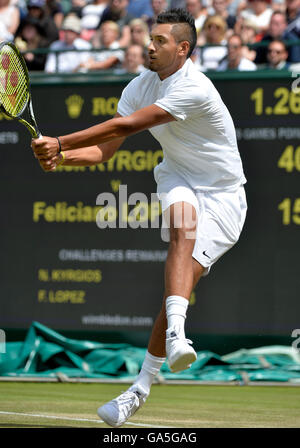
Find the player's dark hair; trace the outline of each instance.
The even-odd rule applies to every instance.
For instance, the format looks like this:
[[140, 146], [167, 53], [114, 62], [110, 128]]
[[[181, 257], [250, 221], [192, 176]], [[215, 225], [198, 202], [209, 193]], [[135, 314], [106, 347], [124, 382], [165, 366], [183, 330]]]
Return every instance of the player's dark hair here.
[[156, 21], [157, 24], [186, 24], [186, 26], [178, 28], [174, 27], [172, 29], [172, 33], [177, 43], [184, 40], [188, 41], [190, 45], [189, 51], [186, 58], [190, 57], [196, 45], [197, 39], [197, 34], [194, 19], [186, 10], [179, 8], [176, 9], [173, 9], [160, 13], [157, 18]]

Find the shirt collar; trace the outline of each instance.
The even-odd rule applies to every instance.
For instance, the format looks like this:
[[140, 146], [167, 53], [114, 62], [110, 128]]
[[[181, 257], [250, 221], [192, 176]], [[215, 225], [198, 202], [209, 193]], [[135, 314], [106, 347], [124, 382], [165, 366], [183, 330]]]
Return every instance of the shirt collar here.
[[192, 62], [189, 57], [185, 62], [183, 66], [178, 70], [174, 73], [163, 80], [161, 81], [157, 73], [157, 76], [161, 84], [165, 86], [169, 85], [170, 83], [179, 78], [182, 77], [185, 72], [189, 69], [191, 63], [192, 64], [194, 63]]

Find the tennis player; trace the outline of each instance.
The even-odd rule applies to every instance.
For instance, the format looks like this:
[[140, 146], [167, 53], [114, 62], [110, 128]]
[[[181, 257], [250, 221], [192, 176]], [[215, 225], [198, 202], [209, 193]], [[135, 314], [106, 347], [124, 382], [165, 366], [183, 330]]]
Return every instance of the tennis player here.
[[169, 248], [165, 268], [165, 293], [161, 310], [155, 322], [142, 368], [134, 383], [127, 391], [98, 409], [98, 415], [109, 425], [115, 427], [123, 425], [146, 401], [153, 381], [167, 357], [171, 371], [176, 372], [189, 368], [197, 356], [191, 341], [186, 339], [184, 325], [191, 292], [201, 277], [207, 274], [214, 263], [237, 242], [245, 220], [247, 206], [243, 184], [246, 182], [238, 149], [233, 121], [219, 94], [209, 79], [195, 68], [190, 57], [196, 43], [196, 32], [193, 18], [184, 9], [174, 9], [159, 14], [151, 33], [151, 41], [148, 48], [150, 65], [149, 69], [131, 81], [123, 91], [116, 116], [112, 119], [84, 130], [56, 138], [46, 137], [32, 141], [32, 148], [44, 171], [54, 170], [58, 164], [74, 166], [89, 166], [109, 160], [118, 149], [126, 137], [146, 129], [161, 143], [165, 158], [154, 170], [158, 195], [161, 201], [165, 225], [162, 230], [163, 238], [169, 240]]

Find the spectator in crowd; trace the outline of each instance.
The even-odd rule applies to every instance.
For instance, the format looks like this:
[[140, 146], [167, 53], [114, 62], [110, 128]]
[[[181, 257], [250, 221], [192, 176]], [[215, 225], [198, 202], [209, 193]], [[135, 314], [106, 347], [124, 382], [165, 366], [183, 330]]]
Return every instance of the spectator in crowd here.
[[[60, 72], [73, 72], [79, 65], [90, 57], [89, 50], [92, 48], [90, 43], [80, 38], [81, 28], [81, 23], [79, 18], [74, 14], [68, 14], [65, 19], [62, 26], [63, 38], [51, 44], [50, 49], [53, 50], [70, 50], [70, 51], [61, 53], [57, 55], [54, 53], [49, 54], [46, 61], [45, 71], [49, 73]], [[88, 50], [83, 52], [77, 52], [73, 50]]]
[[273, 11], [270, 6], [273, 0], [249, 0], [248, 6], [249, 7], [241, 12], [241, 17], [249, 20], [254, 24], [255, 24], [259, 32], [263, 35], [268, 28], [271, 17]]
[[[259, 46], [256, 50], [256, 55], [255, 64], [262, 64], [267, 62], [267, 42], [272, 42], [270, 41], [277, 40], [294, 41], [300, 39], [295, 32], [289, 30], [285, 14], [279, 11], [275, 11], [272, 15], [268, 29], [265, 35], [260, 42], [265, 45]], [[300, 45], [291, 45], [288, 50], [289, 57], [288, 58], [290, 62], [300, 62]]]
[[241, 11], [245, 10], [246, 9], [248, 4], [247, 0], [228, 0], [227, 4], [227, 8], [230, 15], [234, 16], [239, 19]]
[[46, 0], [46, 5], [45, 9], [48, 16], [52, 17], [52, 18], [58, 30], [59, 29], [60, 29], [62, 25], [64, 18], [64, 14], [62, 6], [59, 0]]
[[290, 24], [300, 17], [300, 0], [286, 0], [286, 16], [288, 24]]
[[250, 47], [253, 44], [257, 43], [256, 37], [257, 33], [257, 29], [255, 25], [251, 23], [251, 21], [240, 18], [236, 23], [234, 29], [234, 33], [240, 35], [243, 43], [242, 51], [243, 57], [244, 57], [252, 61], [254, 61], [256, 57], [256, 50]]
[[9, 4], [18, 8], [20, 15], [20, 20], [21, 20], [26, 16], [27, 12], [27, 2], [29, 1], [23, 0], [10, 0]]
[[44, 34], [44, 29], [40, 25], [38, 20], [29, 16], [27, 19], [22, 22], [22, 26], [19, 31], [15, 39], [15, 43], [20, 51], [24, 52], [24, 58], [29, 71], [43, 71], [45, 67], [46, 57], [47, 57], [46, 53], [42, 53], [38, 54], [31, 51], [48, 47], [47, 39], [46, 41]]
[[149, 45], [150, 39], [148, 27], [147, 25], [142, 19], [136, 18], [131, 21], [129, 25], [130, 26], [131, 38], [131, 44], [143, 45], [141, 46], [146, 47]]
[[171, 0], [170, 4], [170, 8], [183, 8], [184, 10], [185, 6], [185, 0]]
[[81, 38], [88, 41], [91, 41], [94, 35], [95, 35], [98, 28], [99, 20], [100, 20], [98, 16], [88, 14], [81, 17]]
[[125, 54], [124, 60], [121, 68], [115, 70], [115, 73], [120, 74], [128, 73], [133, 74], [139, 74], [146, 70], [145, 63], [146, 65], [146, 55], [145, 48], [141, 45], [136, 44], [132, 44], [126, 49]]
[[216, 14], [221, 16], [226, 21], [228, 29], [233, 29], [236, 22], [236, 16], [234, 15], [229, 14], [227, 7], [227, 0], [212, 0], [212, 6], [213, 7], [208, 10], [209, 15], [211, 15]]
[[113, 21], [117, 23], [120, 29], [120, 34], [119, 43], [121, 48], [128, 46], [131, 38], [130, 33], [129, 23], [134, 17], [128, 14], [127, 10], [128, 4], [128, 0], [109, 0], [108, 6], [104, 11], [101, 18], [100, 23], [100, 27], [103, 22], [108, 21]]
[[[287, 26], [284, 37], [287, 40], [300, 40], [300, 0], [286, 0], [286, 16], [288, 25]], [[300, 62], [300, 45], [294, 45], [289, 48], [289, 61], [294, 62]]]
[[[40, 26], [44, 29], [44, 34], [49, 46], [53, 42], [59, 39], [59, 33], [54, 21], [51, 16], [47, 13], [45, 8], [46, 6], [46, 0], [29, 0], [28, 7], [28, 13], [24, 20], [28, 18], [34, 18], [39, 21]], [[22, 20], [20, 25], [22, 27]]]
[[13, 41], [16, 32], [20, 23], [20, 13], [18, 7], [12, 4], [11, 5], [11, 0], [0, 0], [0, 41], [3, 40]]
[[[93, 24], [93, 29], [97, 29], [100, 23], [101, 18], [104, 11], [107, 6], [107, 0], [93, 0], [92, 2], [83, 7], [81, 11], [81, 16], [83, 20], [86, 16], [85, 23], [89, 22], [91, 27], [91, 24]], [[83, 23], [81, 24], [84, 24], [84, 20]]]
[[195, 21], [195, 28], [196, 26], [197, 35], [199, 35], [203, 27], [205, 21], [208, 16], [208, 14], [206, 8], [204, 8], [202, 4], [202, 0], [186, 0], [186, 9], [193, 17]]
[[120, 66], [124, 59], [124, 51], [120, 49], [119, 38], [120, 30], [116, 22], [111, 21], [107, 21], [102, 23], [101, 27], [94, 36], [91, 42], [92, 42], [93, 48], [98, 48], [103, 50], [95, 53], [88, 60], [84, 61], [79, 65], [78, 70], [82, 71], [95, 70], [108, 70]]
[[150, 17], [151, 17], [152, 13], [151, 0], [129, 0], [129, 4], [127, 9], [129, 14], [136, 18], [141, 18], [145, 20]]
[[287, 70], [289, 67], [289, 63], [287, 62], [288, 56], [288, 52], [285, 43], [281, 40], [277, 39], [275, 39], [268, 45], [267, 58], [267, 65], [262, 68], [267, 68], [277, 70]]
[[152, 12], [150, 16], [146, 21], [150, 31], [153, 25], [156, 21], [157, 16], [162, 12], [168, 9], [168, 4], [167, 0], [151, 0], [151, 4]]
[[272, 0], [272, 9], [275, 13], [275, 11], [285, 12], [286, 9], [285, 4], [285, 0]]
[[221, 62], [217, 69], [219, 71], [231, 70], [244, 71], [251, 71], [256, 70], [256, 65], [251, 61], [244, 57], [242, 49], [243, 47], [243, 43], [241, 37], [237, 34], [233, 34], [228, 40], [228, 46], [227, 44], [228, 51], [227, 55]]
[[82, 16], [82, 12], [83, 8], [87, 5], [87, 0], [71, 0], [71, 7], [68, 13], [69, 14], [74, 14], [78, 16], [80, 19]]
[[221, 16], [215, 15], [213, 16], [209, 16], [204, 23], [203, 30], [198, 41], [198, 45], [205, 46], [201, 48], [197, 47], [192, 57], [192, 58], [197, 68], [202, 71], [216, 70], [220, 62], [227, 54], [227, 48], [226, 46], [227, 42], [225, 37], [226, 35], [227, 26], [225, 20]]

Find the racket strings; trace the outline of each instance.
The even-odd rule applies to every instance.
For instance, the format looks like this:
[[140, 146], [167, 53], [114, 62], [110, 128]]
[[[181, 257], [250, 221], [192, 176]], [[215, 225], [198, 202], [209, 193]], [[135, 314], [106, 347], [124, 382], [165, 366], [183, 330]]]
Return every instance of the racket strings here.
[[5, 45], [1, 50], [0, 55], [0, 101], [6, 111], [13, 116], [17, 117], [24, 109], [28, 100], [28, 80], [21, 62], [18, 57], [10, 47]]

